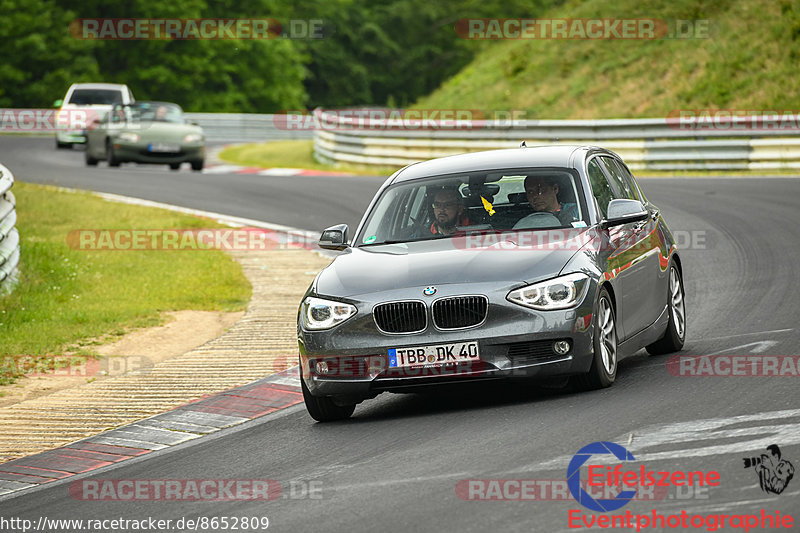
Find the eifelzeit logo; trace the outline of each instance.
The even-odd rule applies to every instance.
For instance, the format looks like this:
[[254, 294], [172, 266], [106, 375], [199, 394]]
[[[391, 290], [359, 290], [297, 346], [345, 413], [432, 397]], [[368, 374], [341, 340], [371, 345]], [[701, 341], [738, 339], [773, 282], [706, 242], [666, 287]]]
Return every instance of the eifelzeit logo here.
[[743, 458], [744, 468], [753, 468], [758, 476], [760, 486], [761, 490], [767, 493], [780, 494], [785, 490], [794, 474], [794, 467], [791, 462], [782, 458], [780, 449], [777, 444], [771, 444], [765, 448], [770, 453], [755, 457]]

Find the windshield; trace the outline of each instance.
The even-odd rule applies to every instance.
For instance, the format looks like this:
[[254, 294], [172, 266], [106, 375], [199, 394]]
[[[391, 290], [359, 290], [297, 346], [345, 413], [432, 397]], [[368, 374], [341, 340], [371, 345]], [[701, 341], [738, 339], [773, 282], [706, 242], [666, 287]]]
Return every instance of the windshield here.
[[127, 106], [130, 110], [132, 121], [150, 122], [151, 121], [177, 123], [184, 124], [182, 110], [178, 105], [170, 103], [158, 102], [137, 102]]
[[122, 93], [120, 90], [106, 89], [75, 89], [71, 95], [69, 101], [70, 104], [79, 105], [110, 105], [122, 103]]
[[587, 226], [586, 212], [577, 175], [567, 169], [545, 169], [531, 168], [444, 176], [398, 183], [386, 189], [372, 210], [362, 231], [357, 237], [355, 246], [363, 246], [444, 238], [467, 233], [501, 230], [543, 230]]

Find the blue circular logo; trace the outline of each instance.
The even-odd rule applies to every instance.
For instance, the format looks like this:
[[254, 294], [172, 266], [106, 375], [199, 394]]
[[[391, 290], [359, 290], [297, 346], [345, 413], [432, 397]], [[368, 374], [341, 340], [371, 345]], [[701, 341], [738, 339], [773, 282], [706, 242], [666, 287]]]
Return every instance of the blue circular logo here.
[[434, 286], [429, 286], [424, 289], [423, 292], [424, 295], [429, 296], [433, 295], [437, 292], [437, 288]]
[[581, 486], [581, 479], [580, 468], [594, 455], [613, 454], [619, 461], [635, 461], [635, 457], [622, 446], [612, 442], [601, 441], [592, 443], [580, 449], [573, 457], [568, 466], [567, 477], [568, 488], [573, 498], [581, 505], [591, 510], [603, 513], [616, 510], [626, 505], [636, 494], [636, 490], [624, 490], [620, 492], [612, 499], [595, 499], [586, 492]]

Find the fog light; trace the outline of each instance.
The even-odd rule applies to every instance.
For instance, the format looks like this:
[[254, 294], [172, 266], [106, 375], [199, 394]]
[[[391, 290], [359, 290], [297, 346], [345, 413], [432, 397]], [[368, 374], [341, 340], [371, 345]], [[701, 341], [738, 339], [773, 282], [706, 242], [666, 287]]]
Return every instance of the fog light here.
[[324, 361], [320, 361], [316, 363], [315, 367], [317, 374], [327, 374], [329, 371], [328, 363]]
[[568, 353], [571, 347], [569, 342], [564, 340], [560, 340], [562, 341], [557, 341], [553, 343], [553, 349], [555, 353], [560, 355], [564, 355]]

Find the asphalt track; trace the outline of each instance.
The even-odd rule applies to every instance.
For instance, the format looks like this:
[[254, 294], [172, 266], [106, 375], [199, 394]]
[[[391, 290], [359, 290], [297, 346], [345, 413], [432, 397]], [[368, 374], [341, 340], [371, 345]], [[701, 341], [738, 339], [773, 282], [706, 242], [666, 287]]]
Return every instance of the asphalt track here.
[[[359, 405], [351, 421], [315, 425], [301, 405], [204, 439], [90, 474], [86, 479], [272, 479], [283, 483], [285, 497], [266, 502], [79, 501], [68, 494], [69, 483], [58, 482], [0, 501], [0, 518], [127, 519], [268, 516], [271, 531], [568, 531], [570, 510], [593, 514], [569, 498], [527, 501], [464, 501], [456, 489], [471, 479], [564, 480], [570, 457], [587, 443], [610, 440], [626, 447], [651, 471], [718, 471], [722, 483], [703, 491], [670, 489], [659, 501], [633, 501], [617, 512], [710, 515], [773, 512], [800, 514], [800, 473], [779, 496], [762, 492], [753, 468], [744, 469], [742, 458], [761, 455], [768, 444], [779, 443], [784, 457], [800, 468], [800, 397], [797, 377], [682, 377], [669, 374], [664, 356], [652, 357], [642, 352], [622, 362], [613, 388], [589, 393], [544, 389], [522, 384], [461, 388], [427, 394], [385, 395]], [[798, 355], [800, 343], [800, 290], [796, 268], [800, 260], [800, 179], [789, 178], [763, 179], [717, 177], [708, 179], [641, 179], [644, 193], [657, 204], [682, 243], [689, 322], [685, 355]], [[105, 191], [314, 230], [339, 222], [354, 224], [382, 179], [357, 177], [276, 177], [205, 174], [146, 167], [84, 168], [81, 151], [55, 151], [52, 140], [0, 136], [0, 159], [20, 180]]]

